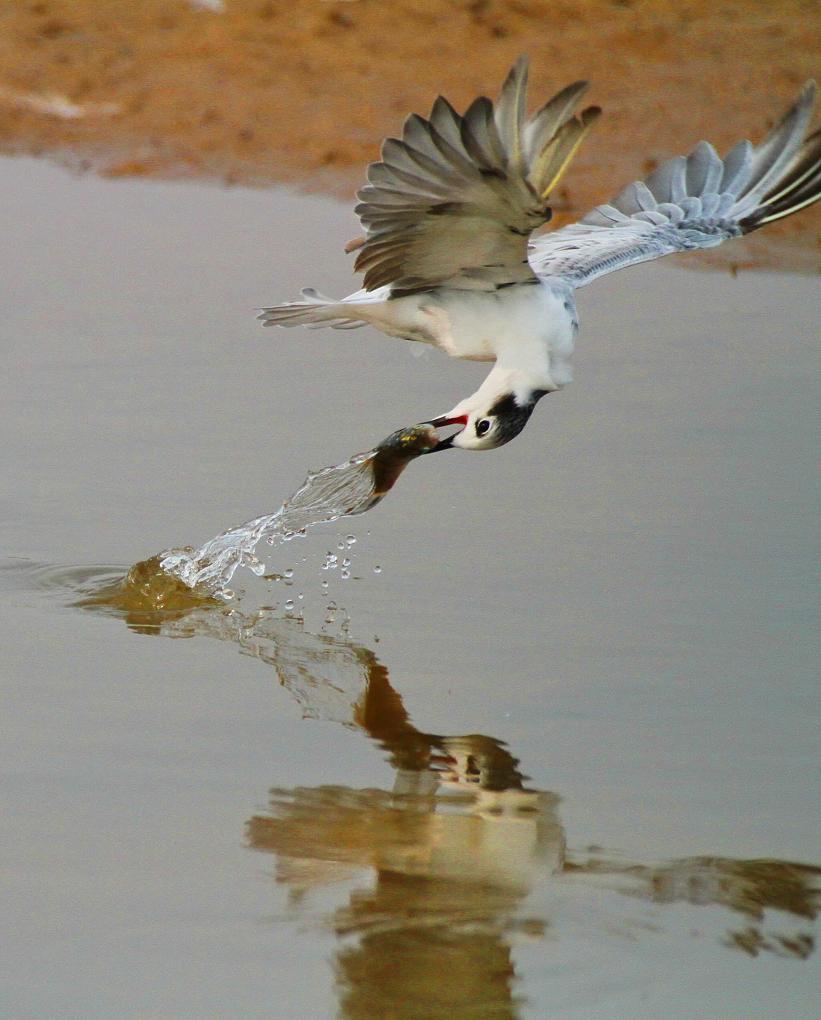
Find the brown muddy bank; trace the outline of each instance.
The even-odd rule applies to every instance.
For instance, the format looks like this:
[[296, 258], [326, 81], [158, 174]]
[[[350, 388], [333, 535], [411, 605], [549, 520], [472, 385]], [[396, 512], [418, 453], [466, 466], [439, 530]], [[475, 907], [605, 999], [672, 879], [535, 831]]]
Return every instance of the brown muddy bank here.
[[[0, 15], [0, 151], [40, 153], [111, 175], [199, 177], [259, 186], [285, 181], [347, 197], [362, 180], [364, 165], [377, 156], [380, 138], [397, 132], [407, 111], [425, 112], [440, 91], [460, 107], [482, 91], [495, 95], [509, 65], [522, 51], [531, 55], [533, 104], [573, 79], [588, 77], [593, 83], [591, 97], [606, 113], [578, 157], [557, 202], [566, 215], [574, 215], [605, 199], [658, 161], [706, 137], [722, 149], [743, 136], [758, 138], [817, 67], [821, 28], [817, 5], [809, 0], [786, 0], [770, 6], [751, 0], [724, 3], [612, 0], [543, 3], [532, 0], [396, 0], [311, 0], [298, 4], [266, 0], [227, 0], [223, 4], [188, 0], [144, 0], [139, 5], [115, 0], [11, 0]], [[725, 265], [766, 264], [817, 271], [821, 246], [818, 213], [813, 211], [698, 261], [719, 260]]]

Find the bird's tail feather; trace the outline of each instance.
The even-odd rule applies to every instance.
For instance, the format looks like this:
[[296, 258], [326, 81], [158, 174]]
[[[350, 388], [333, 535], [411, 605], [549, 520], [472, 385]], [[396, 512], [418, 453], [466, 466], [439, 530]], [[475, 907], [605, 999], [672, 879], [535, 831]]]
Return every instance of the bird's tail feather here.
[[258, 318], [264, 326], [274, 326], [289, 327], [304, 325], [314, 328], [328, 326], [339, 329], [357, 328], [365, 324], [366, 320], [360, 317], [356, 304], [339, 301], [325, 297], [311, 288], [306, 288], [301, 291], [303, 300], [284, 303], [280, 305], [261, 309]]

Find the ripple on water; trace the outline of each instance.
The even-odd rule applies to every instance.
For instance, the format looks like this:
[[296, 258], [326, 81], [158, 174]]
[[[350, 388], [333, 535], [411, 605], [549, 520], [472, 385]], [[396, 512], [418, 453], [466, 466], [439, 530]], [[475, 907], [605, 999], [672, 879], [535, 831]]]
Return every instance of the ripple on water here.
[[185, 615], [195, 608], [224, 605], [208, 595], [190, 589], [177, 579], [165, 574], [160, 567], [160, 556], [156, 556], [130, 566], [103, 564], [81, 565], [58, 565], [37, 563], [29, 560], [9, 560], [0, 565], [0, 584], [11, 590], [43, 592], [68, 607], [84, 609], [125, 618], [130, 627], [140, 630], [157, 630], [165, 621]]
[[70, 604], [78, 597], [93, 595], [102, 588], [120, 581], [127, 575], [129, 567], [125, 565], [99, 564], [72, 565], [66, 564], [45, 564], [26, 559], [15, 559], [3, 560], [0, 564], [0, 586], [8, 590], [48, 591], [59, 597], [64, 596], [66, 604]]

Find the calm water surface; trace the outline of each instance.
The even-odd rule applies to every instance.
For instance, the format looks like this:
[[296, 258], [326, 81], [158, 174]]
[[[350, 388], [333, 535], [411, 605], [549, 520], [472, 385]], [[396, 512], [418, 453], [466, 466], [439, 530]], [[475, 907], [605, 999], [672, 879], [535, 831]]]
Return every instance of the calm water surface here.
[[[378, 509], [268, 552], [269, 581], [235, 575], [246, 596], [230, 606], [155, 617], [78, 609], [70, 604], [127, 565], [173, 545], [198, 544], [230, 525], [276, 508], [311, 469], [339, 461], [404, 425], [447, 410], [485, 371], [366, 332], [263, 332], [252, 311], [309, 283], [333, 293], [353, 289], [341, 244], [357, 230], [347, 209], [319, 198], [77, 178], [33, 161], [0, 162], [4, 202], [0, 492], [2, 696], [2, 909], [5, 930], [0, 997], [2, 1017], [155, 1020], [366, 1018], [814, 1018], [819, 975], [815, 924], [819, 878], [818, 635], [815, 606], [818, 282], [809, 278], [707, 275], [664, 264], [617, 275], [579, 293], [583, 330], [574, 386], [540, 404], [526, 432], [502, 451], [476, 456], [456, 451], [414, 463]], [[349, 581], [327, 566], [329, 554], [352, 560]]]

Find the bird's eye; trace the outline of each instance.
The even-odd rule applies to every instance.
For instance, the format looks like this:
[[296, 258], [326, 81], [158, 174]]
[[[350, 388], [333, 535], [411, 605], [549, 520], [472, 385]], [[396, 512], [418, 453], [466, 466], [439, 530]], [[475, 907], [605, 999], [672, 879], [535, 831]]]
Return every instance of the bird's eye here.
[[480, 437], [485, 435], [490, 430], [492, 423], [490, 419], [485, 418], [480, 420], [476, 423], [475, 430], [477, 436]]

